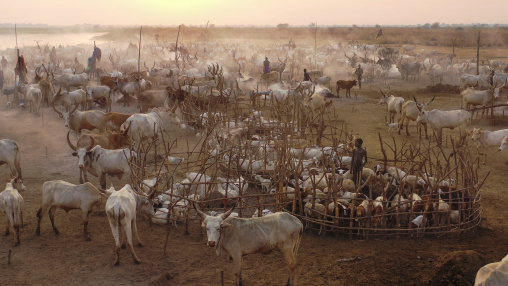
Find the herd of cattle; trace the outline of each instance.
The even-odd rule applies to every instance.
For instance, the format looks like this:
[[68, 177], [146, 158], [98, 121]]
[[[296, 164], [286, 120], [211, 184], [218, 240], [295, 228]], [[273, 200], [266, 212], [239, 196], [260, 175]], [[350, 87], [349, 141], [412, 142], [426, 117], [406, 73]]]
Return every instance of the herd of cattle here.
[[[269, 91], [266, 96], [273, 105], [296, 97], [311, 113], [334, 104], [326, 98], [339, 97], [339, 89], [346, 89], [346, 98], [356, 84], [354, 69], [360, 64], [364, 70], [363, 81], [384, 82], [392, 80], [419, 81], [423, 73], [434, 83], [445, 81], [461, 85], [462, 110], [425, 110], [433, 102], [411, 101], [381, 92], [382, 98], [379, 103], [387, 105], [391, 124], [395, 124], [399, 134], [405, 123], [407, 136], [409, 121], [415, 121], [427, 138], [427, 123], [442, 141], [442, 128], [459, 129], [460, 137], [459, 144], [464, 144], [471, 119], [470, 106], [489, 106], [508, 82], [505, 63], [493, 60], [479, 67], [481, 75], [471, 75], [478, 67], [471, 61], [456, 61], [456, 57], [423, 50], [416, 54], [413, 49], [398, 49], [373, 45], [331, 45], [319, 47], [317, 55], [308, 47], [275, 47], [271, 49], [249, 45], [219, 45], [208, 42], [206, 50], [196, 44], [177, 50], [164, 47], [147, 46], [142, 57], [153, 63], [153, 67], [137, 72], [138, 63], [130, 51], [109, 50], [109, 62], [98, 62], [96, 71], [84, 70], [80, 74], [67, 58], [84, 59], [84, 47], [58, 47], [61, 61], [51, 62], [43, 51], [26, 48], [29, 83], [19, 85], [17, 95], [6, 107], [29, 105], [38, 116], [44, 103], [63, 119], [67, 132], [67, 142], [78, 162], [80, 186], [59, 180], [44, 182], [36, 234], [40, 235], [40, 221], [48, 209], [54, 233], [59, 234], [53, 220], [56, 208], [82, 210], [85, 238], [89, 241], [88, 214], [106, 196], [106, 212], [115, 240], [116, 254], [115, 265], [119, 265], [120, 239], [122, 230], [135, 263], [140, 262], [133, 249], [132, 235], [141, 244], [137, 233], [136, 214], [152, 217], [165, 211], [154, 209], [154, 205], [165, 204], [167, 215], [169, 207], [191, 209], [188, 202], [174, 202], [172, 195], [187, 197], [189, 202], [209, 199], [210, 193], [199, 186], [184, 187], [193, 183], [210, 183], [211, 177], [189, 173], [183, 183], [177, 183], [160, 199], [152, 184], [145, 182], [137, 186], [127, 184], [119, 190], [106, 189], [106, 177], [131, 175], [131, 161], [139, 156], [138, 151], [147, 139], [157, 137], [169, 143], [177, 129], [193, 134], [213, 132], [209, 144], [210, 154], [219, 160], [232, 162], [236, 169], [248, 172], [265, 193], [276, 192], [274, 178], [266, 175], [266, 171], [275, 171], [278, 155], [274, 143], [282, 138], [283, 134], [259, 135], [244, 138], [252, 124], [268, 124], [288, 129], [288, 123], [264, 119], [259, 110], [242, 116], [241, 121], [219, 112], [218, 108], [247, 95], [247, 89], [253, 97], [258, 86], [266, 86]], [[448, 219], [455, 224], [458, 219], [458, 205], [453, 192], [456, 186], [451, 178], [436, 178], [429, 174], [408, 174], [394, 166], [386, 170], [363, 168], [362, 181], [376, 180], [389, 191], [387, 195], [372, 197], [372, 190], [358, 192], [348, 168], [350, 144], [337, 146], [290, 148], [288, 166], [304, 166], [302, 176], [286, 182], [283, 191], [288, 202], [292, 202], [295, 195], [303, 200], [305, 216], [322, 218], [325, 213], [336, 213], [344, 217], [352, 216], [359, 230], [364, 227], [367, 218], [374, 227], [395, 222], [388, 220], [388, 208], [408, 214], [398, 227], [417, 228], [438, 224]], [[238, 219], [233, 212], [207, 214], [192, 204], [207, 231], [208, 245], [217, 247], [217, 255], [229, 257], [234, 260], [237, 285], [241, 284], [241, 257], [251, 253], [266, 253], [277, 247], [282, 251], [290, 271], [288, 285], [293, 284], [297, 252], [304, 227], [299, 219], [287, 213], [263, 214], [250, 219]], [[0, 207], [8, 216], [7, 233], [13, 226], [16, 246], [20, 243], [19, 228], [22, 223], [23, 190], [19, 143], [3, 138], [0, 142], [0, 165], [6, 163], [14, 177], [0, 196]], [[486, 131], [474, 128], [472, 138], [485, 147], [497, 145], [502, 150], [508, 143], [508, 130]], [[222, 198], [236, 198], [249, 184], [241, 178], [235, 183], [227, 183], [231, 179], [214, 178], [218, 183], [212, 192]], [[241, 138], [256, 151], [225, 155], [226, 147], [223, 142]], [[245, 75], [259, 74], [265, 54], [279, 60], [271, 64], [271, 73], [258, 75], [258, 81]], [[325, 206], [327, 194], [340, 179], [342, 188], [339, 193], [343, 199]], [[122, 101], [124, 105], [136, 104], [140, 112], [133, 114], [112, 112], [114, 105]], [[298, 81], [298, 72], [314, 61], [316, 70], [310, 71], [312, 81]], [[331, 160], [341, 171], [331, 176], [325, 168], [327, 160]], [[395, 195], [396, 187], [401, 183], [412, 188], [405, 196]], [[89, 182], [88, 173], [99, 178], [100, 189]], [[428, 194], [426, 188], [440, 188], [439, 197]], [[12, 78], [8, 71], [14, 69], [12, 61], [5, 72], [7, 84]], [[331, 77], [340, 78], [335, 85], [337, 96], [332, 92]], [[13, 87], [4, 88], [4, 94], [12, 95]], [[101, 133], [82, 134], [82, 130], [95, 130]], [[430, 209], [436, 216], [424, 216]], [[223, 122], [212, 126], [210, 122], [218, 120]], [[77, 139], [75, 145], [71, 139], [71, 132]]]

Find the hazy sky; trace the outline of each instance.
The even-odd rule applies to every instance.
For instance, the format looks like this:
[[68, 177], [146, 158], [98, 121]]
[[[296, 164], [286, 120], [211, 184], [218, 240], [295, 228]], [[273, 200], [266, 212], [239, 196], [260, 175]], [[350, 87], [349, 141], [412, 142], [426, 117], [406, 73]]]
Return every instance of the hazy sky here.
[[290, 25], [308, 25], [312, 22], [316, 22], [320, 25], [409, 25], [430, 23], [465, 24], [477, 23], [496, 24], [508, 24], [508, 0], [491, 0], [487, 1], [477, 0], [362, 0], [241, 0], [122, 0], [88, 0], [84, 1], [68, 0], [21, 0], [17, 1], [5, 1], [0, 12], [0, 23], [25, 23], [59, 25], [92, 24], [115, 25], [177, 25], [182, 23], [188, 25], [206, 25], [207, 20], [216, 25], [275, 25], [286, 22]]

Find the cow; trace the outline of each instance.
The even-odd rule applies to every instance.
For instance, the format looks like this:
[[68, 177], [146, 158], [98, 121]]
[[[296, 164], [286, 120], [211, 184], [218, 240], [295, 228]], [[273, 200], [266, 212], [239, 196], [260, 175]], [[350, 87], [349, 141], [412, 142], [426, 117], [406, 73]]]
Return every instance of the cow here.
[[89, 79], [88, 74], [84, 73], [73, 75], [75, 74], [68, 74], [66, 73], [55, 79], [53, 84], [55, 84], [65, 88], [66, 88], [68, 91], [71, 86], [76, 87], [82, 86], [83, 87], [87, 86], [88, 84]]
[[130, 185], [126, 184], [122, 189], [111, 193], [107, 200], [105, 209], [108, 219], [115, 241], [115, 247], [116, 257], [114, 265], [118, 266], [120, 262], [119, 258], [121, 243], [120, 241], [121, 231], [123, 229], [129, 250], [130, 251], [135, 263], [142, 263], [136, 255], [133, 248], [132, 239], [132, 233], [137, 241], [139, 246], [143, 246], [138, 235], [136, 221], [136, 213], [153, 216], [154, 215], [153, 204], [150, 197], [143, 196], [136, 193]]
[[475, 286], [487, 286], [491, 285], [493, 286], [500, 285], [508, 285], [508, 273], [506, 269], [508, 268], [508, 254], [499, 262], [491, 263], [486, 265], [479, 269], [476, 275], [475, 280]]
[[110, 131], [105, 133], [97, 134], [92, 134], [82, 135], [78, 140], [76, 146], [70, 141], [69, 136], [70, 131], [68, 131], [67, 136], [67, 142], [70, 148], [74, 151], [71, 155], [78, 157], [78, 166], [80, 170], [80, 183], [83, 183], [88, 180], [86, 172], [89, 161], [85, 157], [88, 151], [95, 146], [99, 145], [105, 149], [111, 150], [115, 150], [129, 145], [128, 137], [121, 133], [114, 133]]
[[[491, 104], [495, 100], [494, 91], [495, 87], [488, 90], [475, 90], [472, 88], [467, 88], [460, 93], [462, 99], [462, 103], [461, 108], [468, 110], [472, 106], [480, 105], [486, 107]], [[482, 119], [485, 112], [485, 109], [483, 109], [482, 114]]]
[[483, 164], [485, 164], [487, 158], [486, 149], [491, 146], [500, 146], [501, 143], [504, 137], [508, 136], [508, 129], [504, 129], [495, 131], [487, 131], [489, 130], [482, 131], [481, 128], [473, 128], [472, 133], [471, 140], [478, 142], [477, 148], [481, 147], [485, 150], [484, 156], [484, 160]]
[[167, 90], [148, 90], [141, 92], [138, 97], [138, 99], [140, 107], [140, 113], [144, 113], [150, 109], [159, 107], [163, 107], [165, 101], [167, 97], [168, 99], [168, 94]]
[[132, 115], [130, 114], [119, 113], [113, 112], [109, 112], [104, 115], [102, 119], [103, 123], [103, 127], [105, 130], [120, 131], [121, 125]]
[[495, 86], [500, 86], [499, 88], [495, 90], [495, 97], [498, 97], [501, 91], [508, 83], [508, 73], [497, 73], [499, 74], [495, 74], [492, 79], [494, 87]]
[[303, 230], [303, 225], [299, 219], [288, 213], [282, 212], [278, 212], [274, 214], [261, 217], [247, 219], [234, 217], [229, 217], [233, 211], [234, 207], [229, 210], [225, 213], [217, 216], [211, 216], [206, 214], [200, 210], [194, 205], [196, 211], [202, 220], [201, 227], [207, 230], [208, 246], [213, 247], [215, 246], [217, 255], [232, 259], [234, 264], [236, 280], [236, 285], [242, 285], [241, 269], [242, 267], [242, 257], [249, 254], [258, 253], [270, 253], [274, 248], [279, 248], [283, 254], [289, 269], [289, 277], [287, 285], [293, 285], [294, 281], [294, 273], [297, 261], [297, 254]]
[[82, 213], [83, 225], [83, 235], [86, 241], [90, 241], [91, 237], [88, 231], [88, 217], [95, 207], [100, 205], [102, 196], [107, 196], [105, 191], [100, 190], [88, 182], [79, 185], [75, 185], [61, 180], [56, 180], [52, 181], [47, 181], [43, 184], [42, 193], [42, 204], [37, 213], [38, 222], [35, 235], [40, 236], [40, 223], [45, 212], [49, 209], [49, 217], [55, 234], [58, 236], [59, 232], [54, 223], [54, 217], [57, 206], [67, 212], [73, 209], [80, 209]]
[[123, 81], [121, 82], [119, 81], [115, 83], [113, 90], [114, 91], [118, 91], [125, 97], [124, 100], [124, 106], [129, 105], [129, 97], [135, 100], [137, 100], [137, 96], [140, 92], [141, 87], [140, 86], [139, 82], [133, 82]]
[[337, 97], [340, 98], [340, 89], [346, 89], [346, 99], [347, 97], [351, 98], [350, 93], [351, 88], [354, 86], [356, 86], [357, 82], [356, 80], [346, 81], [342, 80], [338, 80], [336, 83]]
[[11, 171], [11, 176], [16, 176], [22, 180], [22, 175], [20, 163], [20, 153], [19, 146], [18, 142], [13, 140], [7, 139], [0, 139], [0, 165], [7, 164]]
[[24, 203], [23, 197], [20, 195], [19, 191], [24, 191], [26, 187], [22, 184], [22, 180], [16, 177], [15, 177], [6, 184], [5, 190], [0, 193], [0, 211], [3, 211], [7, 216], [7, 224], [6, 228], [5, 235], [8, 235], [10, 230], [10, 225], [12, 225], [14, 232], [14, 246], [18, 246], [20, 243], [19, 233], [20, 231], [20, 227], [23, 223], [22, 214], [22, 210]]
[[387, 96], [387, 94], [383, 93], [381, 89], [380, 90], [383, 96], [384, 97], [380, 99], [379, 104], [386, 104], [390, 116], [390, 120], [389, 123], [391, 123], [395, 122], [395, 114], [399, 115], [399, 122], [402, 117], [402, 107], [404, 103], [404, 99], [401, 97], [396, 97], [392, 95]]
[[86, 111], [77, 111], [78, 106], [76, 105], [72, 111], [67, 113], [62, 113], [56, 109], [53, 102], [53, 109], [60, 117], [64, 119], [65, 127], [67, 127], [71, 130], [75, 132], [77, 137], [81, 134], [81, 130], [85, 129], [92, 130], [96, 128], [102, 131], [103, 129], [103, 123], [102, 119], [105, 114], [103, 111], [96, 110]]
[[[76, 151], [71, 154], [78, 157], [78, 165], [83, 172], [86, 172], [83, 169], [85, 166], [89, 173], [99, 178], [102, 190], [106, 188], [106, 175], [117, 176], [120, 180], [124, 174], [130, 174], [131, 172], [129, 162], [132, 158], [137, 156], [135, 152], [131, 151], [130, 148], [110, 150], [103, 148], [99, 145], [95, 145], [93, 136], [91, 139], [91, 143], [85, 148], [76, 148]], [[88, 181], [85, 173], [84, 176], [86, 181]], [[82, 183], [81, 176], [80, 174], [80, 183]]]
[[27, 89], [26, 96], [28, 102], [30, 102], [30, 108], [29, 112], [32, 112], [32, 108], [34, 112], [38, 117], [40, 114], [40, 110], [42, 99], [42, 92], [38, 85], [29, 85]]
[[[458, 110], [444, 111], [435, 109], [431, 111], [426, 111], [419, 107], [419, 114], [417, 119], [417, 123], [421, 122], [425, 122], [429, 124], [432, 129], [437, 132], [438, 138], [437, 138], [439, 146], [442, 141], [442, 128], [448, 128], [453, 130], [455, 128], [459, 128], [460, 138], [458, 145], [462, 145], [464, 143], [467, 135], [466, 131], [466, 127], [471, 123], [471, 115], [468, 111], [462, 110]], [[419, 103], [418, 102], [414, 96], [415, 103]]]
[[[406, 135], [409, 136], [408, 127], [409, 121], [416, 121], [418, 116], [419, 112], [416, 102], [412, 101], [407, 101], [402, 106], [402, 111], [397, 130], [400, 136], [400, 131], [403, 127], [405, 121], [406, 129]], [[422, 126], [425, 128], [425, 137], [428, 138], [427, 129], [427, 125], [425, 122], [417, 123], [417, 132], [419, 129], [419, 136], [421, 140]], [[435, 98], [435, 97], [427, 103], [422, 102], [420, 108], [424, 110]]]
[[130, 134], [134, 150], [137, 150], [143, 139], [155, 137], [156, 134], [164, 137], [165, 142], [169, 142], [168, 128], [172, 125], [180, 124], [180, 120], [173, 111], [160, 111], [155, 108], [148, 114], [133, 114], [121, 125], [121, 131], [125, 134]]
[[107, 105], [106, 111], [110, 112], [111, 110], [112, 101], [111, 94], [111, 88], [105, 85], [100, 85], [102, 86], [90, 87], [86, 87], [88, 95], [90, 96], [92, 101], [100, 101], [104, 100], [106, 103], [106, 107]]
[[328, 86], [330, 88], [331, 77], [329, 76], [324, 76], [322, 77], [316, 77], [316, 79], [314, 81], [315, 84], [319, 84], [324, 86]]
[[464, 90], [469, 87], [488, 88], [491, 86], [490, 83], [490, 76], [486, 75], [480, 75], [464, 74], [460, 77], [461, 85], [461, 89]]
[[433, 85], [438, 79], [439, 81], [440, 85], [443, 79], [444, 70], [440, 65], [436, 65], [432, 64], [426, 73], [430, 78]]
[[87, 109], [86, 108], [87, 99], [88, 95], [87, 96], [87, 91], [80, 89], [75, 90], [71, 92], [64, 91], [62, 94], [61, 89], [60, 89], [57, 94], [53, 97], [52, 104], [55, 105], [56, 103], [60, 104], [65, 108], [67, 112], [69, 111], [72, 105], [76, 106], [81, 105], [83, 110]]
[[403, 77], [407, 82], [411, 76], [413, 80], [419, 80], [419, 78], [421, 66], [419, 62], [415, 62], [409, 63], [405, 62], [407, 63], [402, 63], [399, 67], [399, 69]]

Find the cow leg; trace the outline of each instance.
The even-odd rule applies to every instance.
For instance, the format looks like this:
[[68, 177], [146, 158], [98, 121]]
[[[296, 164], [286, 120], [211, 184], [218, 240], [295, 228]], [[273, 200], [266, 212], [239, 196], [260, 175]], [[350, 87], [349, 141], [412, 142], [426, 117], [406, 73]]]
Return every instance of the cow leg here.
[[8, 236], [10, 231], [10, 221], [8, 217], [7, 216], [7, 221], [5, 233], [5, 236]]
[[297, 250], [298, 249], [298, 245], [294, 245], [299, 243], [299, 237], [298, 239], [293, 241], [293, 243], [286, 243], [280, 247], [280, 249], [283, 254], [289, 270], [289, 276], [287, 285], [292, 286], [294, 282], [294, 274], [296, 267], [297, 260], [296, 257], [295, 249]]
[[139, 247], [143, 247], [144, 246], [140, 239], [139, 238], [137, 228], [136, 219], [133, 219], [132, 224], [132, 229], [134, 236], [135, 240], [136, 238], [137, 244]]
[[236, 286], [242, 286], [243, 284], [242, 278], [241, 276], [242, 258], [241, 254], [239, 255], [235, 255], [235, 257], [232, 257], [234, 266], [234, 269], [236, 281]]
[[39, 236], [40, 234], [40, 223], [43, 216], [47, 209], [47, 207], [43, 206], [41, 206], [37, 213], [38, 223], [36, 230], [36, 235]]
[[83, 218], [83, 227], [84, 225], [83, 235], [86, 241], [90, 241], [91, 239], [91, 237], [88, 231], [88, 220], [90, 211], [88, 210], [83, 210], [82, 214]]
[[125, 222], [124, 227], [124, 232], [126, 237], [127, 243], [127, 245], [135, 263], [139, 264], [141, 262], [135, 253], [134, 250], [132, 242], [132, 230], [131, 226], [132, 222], [131, 223], [127, 222]]
[[56, 206], [51, 206], [49, 210], [49, 215], [52, 226], [54, 231], [56, 235], [59, 235], [59, 232], [54, 223], [54, 215], [56, 210]]
[[14, 239], [15, 243], [14, 246], [18, 246], [20, 243], [20, 226], [19, 224], [15, 226], [13, 226], [14, 230]]
[[100, 184], [102, 188], [102, 189], [106, 189], [106, 174], [104, 173], [103, 172], [100, 176]]
[[109, 212], [108, 214], [108, 218], [110, 226], [111, 227], [115, 242], [115, 246], [116, 260], [115, 258], [114, 266], [118, 266], [120, 262], [120, 227], [119, 222], [116, 221], [114, 217], [109, 215]]

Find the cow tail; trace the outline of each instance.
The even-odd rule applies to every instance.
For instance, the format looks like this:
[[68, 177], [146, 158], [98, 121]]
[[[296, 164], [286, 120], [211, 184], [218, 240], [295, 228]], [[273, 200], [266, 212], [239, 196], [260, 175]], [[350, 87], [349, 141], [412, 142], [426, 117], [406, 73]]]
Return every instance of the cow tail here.
[[300, 230], [296, 239], [296, 242], [293, 249], [293, 255], [295, 258], [296, 259], [299, 248], [300, 243], [303, 231], [303, 226]]
[[121, 219], [125, 217], [125, 213], [120, 206], [121, 205], [116, 205], [115, 208], [115, 212], [114, 210], [115, 216], [116, 221], [117, 219], [118, 226], [120, 229], [121, 225]]
[[22, 178], [20, 162], [20, 153], [19, 146], [17, 142], [14, 142], [16, 153], [14, 164], [16, 169], [18, 173], [18, 176], [21, 180]]
[[12, 202], [13, 220], [13, 228], [15, 229], [21, 225], [21, 205], [18, 199], [13, 199]]
[[42, 208], [41, 206], [37, 212], [36, 216], [38, 217], [36, 218], [40, 218], [42, 210]]

